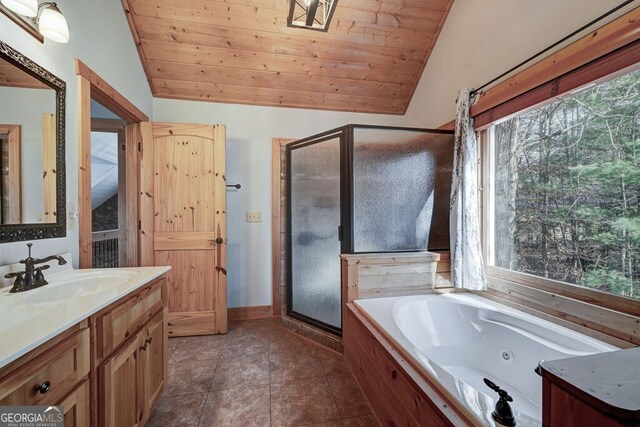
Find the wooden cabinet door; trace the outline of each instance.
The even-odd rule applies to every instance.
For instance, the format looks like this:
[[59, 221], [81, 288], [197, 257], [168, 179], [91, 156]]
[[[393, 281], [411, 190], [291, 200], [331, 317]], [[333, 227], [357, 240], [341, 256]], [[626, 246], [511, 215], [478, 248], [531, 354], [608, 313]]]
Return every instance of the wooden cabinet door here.
[[58, 406], [62, 405], [64, 410], [64, 427], [86, 427], [90, 425], [90, 410], [89, 406], [90, 398], [89, 381], [86, 380], [65, 398], [57, 404]]
[[99, 427], [130, 427], [143, 425], [143, 404], [142, 371], [138, 368], [145, 336], [144, 329], [138, 335], [134, 336], [100, 366], [98, 371], [99, 381], [99, 399], [98, 403]]
[[167, 375], [167, 349], [166, 326], [166, 309], [157, 314], [149, 323], [145, 329], [145, 338], [146, 347], [144, 344], [141, 358], [143, 374], [144, 408], [144, 420], [148, 418], [153, 408], [163, 391]]
[[141, 265], [170, 265], [173, 269], [167, 273], [168, 321], [168, 334], [176, 336], [225, 333], [227, 329], [226, 286], [226, 214], [225, 127], [220, 125], [196, 125], [161, 123], [140, 123], [140, 132], [142, 141], [140, 173], [140, 224], [139, 245]]

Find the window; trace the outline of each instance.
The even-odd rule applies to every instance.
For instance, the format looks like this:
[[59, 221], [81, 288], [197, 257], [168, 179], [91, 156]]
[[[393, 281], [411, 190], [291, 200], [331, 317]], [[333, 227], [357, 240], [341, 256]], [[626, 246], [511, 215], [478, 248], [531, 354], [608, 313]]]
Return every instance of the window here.
[[497, 267], [570, 283], [640, 300], [640, 71], [637, 67], [602, 83], [589, 85], [569, 95], [511, 118], [494, 126], [489, 133], [492, 157], [492, 198], [495, 204], [492, 214], [492, 249], [489, 263]]

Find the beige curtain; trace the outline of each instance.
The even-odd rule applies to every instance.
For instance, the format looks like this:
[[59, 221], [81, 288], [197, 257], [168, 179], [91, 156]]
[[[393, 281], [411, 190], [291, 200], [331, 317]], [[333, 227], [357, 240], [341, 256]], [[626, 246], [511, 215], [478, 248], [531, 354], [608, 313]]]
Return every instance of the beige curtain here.
[[477, 180], [478, 164], [477, 138], [469, 112], [471, 101], [471, 89], [465, 88], [460, 91], [457, 101], [457, 110], [455, 131], [453, 176], [451, 192], [450, 217], [451, 280], [454, 287], [475, 290], [486, 290], [486, 275], [481, 250], [480, 233], [478, 213], [478, 184]]

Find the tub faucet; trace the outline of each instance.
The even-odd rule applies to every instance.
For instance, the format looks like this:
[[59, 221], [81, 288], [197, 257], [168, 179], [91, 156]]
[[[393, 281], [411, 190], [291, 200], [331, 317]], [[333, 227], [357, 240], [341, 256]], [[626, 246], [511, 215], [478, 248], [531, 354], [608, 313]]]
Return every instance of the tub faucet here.
[[499, 395], [499, 399], [496, 404], [495, 409], [492, 413], [492, 417], [496, 423], [496, 425], [508, 427], [513, 427], [517, 425], [511, 408], [508, 402], [513, 402], [513, 398], [503, 389], [485, 377], [483, 380], [485, 384]]
[[62, 265], [66, 264], [66, 260], [63, 257], [56, 255], [49, 256], [41, 259], [31, 257], [31, 250], [32, 244], [28, 243], [28, 257], [18, 262], [25, 265], [25, 271], [9, 273], [4, 276], [6, 278], [15, 278], [14, 284], [12, 288], [9, 292], [12, 293], [22, 292], [46, 285], [48, 283], [44, 277], [43, 271], [49, 268], [49, 265], [44, 265], [36, 268], [36, 265], [48, 262], [54, 260], [58, 260], [58, 265]]

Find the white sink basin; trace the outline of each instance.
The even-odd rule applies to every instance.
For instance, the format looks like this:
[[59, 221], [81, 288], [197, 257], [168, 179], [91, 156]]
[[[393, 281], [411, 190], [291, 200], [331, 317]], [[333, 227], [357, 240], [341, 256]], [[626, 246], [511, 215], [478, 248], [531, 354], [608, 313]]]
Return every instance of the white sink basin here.
[[126, 271], [90, 271], [84, 272], [75, 270], [71, 273], [58, 275], [48, 279], [49, 284], [39, 288], [14, 295], [18, 296], [26, 302], [35, 303], [46, 303], [85, 297], [112, 290], [123, 284], [131, 279], [136, 275], [132, 272]]

